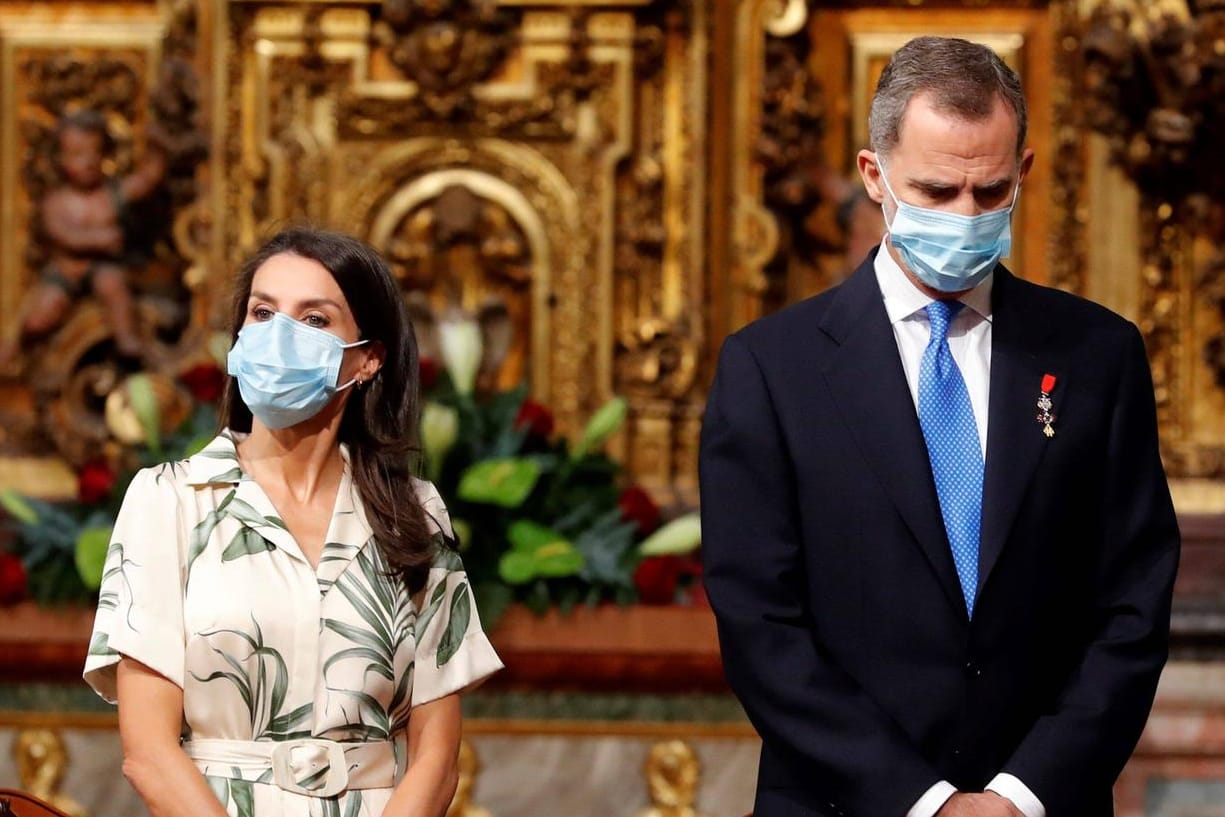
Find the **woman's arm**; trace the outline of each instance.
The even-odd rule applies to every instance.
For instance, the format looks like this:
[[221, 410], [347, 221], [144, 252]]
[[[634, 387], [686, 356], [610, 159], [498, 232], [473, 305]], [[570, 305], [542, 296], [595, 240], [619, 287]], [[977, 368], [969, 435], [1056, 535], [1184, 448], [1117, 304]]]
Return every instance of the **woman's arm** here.
[[227, 813], [194, 764], [181, 749], [179, 739], [183, 715], [183, 692], [177, 685], [134, 659], [125, 657], [120, 660], [117, 671], [120, 733], [124, 758], [123, 772], [142, 798], [153, 817], [226, 817]]
[[458, 777], [457, 763], [461, 731], [461, 711], [458, 693], [413, 707], [410, 713], [408, 727], [408, 768], [402, 780], [395, 790], [381, 817], [443, 817], [454, 795]]

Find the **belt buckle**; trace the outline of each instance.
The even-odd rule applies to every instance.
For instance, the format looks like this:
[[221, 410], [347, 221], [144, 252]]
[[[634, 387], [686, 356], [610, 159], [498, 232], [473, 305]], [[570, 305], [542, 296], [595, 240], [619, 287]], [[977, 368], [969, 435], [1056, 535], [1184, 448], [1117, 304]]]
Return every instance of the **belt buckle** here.
[[[288, 792], [319, 798], [332, 797], [348, 787], [348, 770], [343, 747], [334, 741], [318, 739], [300, 739], [280, 742], [273, 749], [271, 758], [274, 782], [279, 787]], [[314, 750], [308, 758], [301, 758], [295, 770], [294, 750]], [[300, 778], [303, 782], [312, 783], [326, 768], [326, 774], [321, 785], [305, 786], [298, 782]]]

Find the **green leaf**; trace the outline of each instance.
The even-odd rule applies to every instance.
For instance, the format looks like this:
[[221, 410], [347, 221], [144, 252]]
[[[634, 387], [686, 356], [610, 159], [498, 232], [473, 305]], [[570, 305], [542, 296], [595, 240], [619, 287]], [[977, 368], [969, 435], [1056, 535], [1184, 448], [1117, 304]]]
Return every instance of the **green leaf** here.
[[210, 483], [231, 483], [239, 481], [243, 477], [244, 473], [240, 467], [234, 467], [229, 470], [213, 476], [206, 480]]
[[584, 556], [569, 542], [558, 540], [539, 547], [532, 555], [537, 575], [548, 578], [559, 578], [573, 576], [579, 573], [583, 568], [585, 563]]
[[632, 585], [632, 567], [626, 564], [626, 556], [633, 550], [635, 527], [633, 522], [620, 522], [619, 511], [615, 509], [611, 512], [618, 515], [612, 526], [605, 525], [603, 518], [575, 540], [575, 546], [585, 559], [585, 565], [579, 576], [587, 582], [608, 585]]
[[104, 632], [95, 632], [88, 648], [88, 655], [93, 656], [107, 656], [117, 654], [109, 648], [108, 638], [108, 634]]
[[74, 553], [76, 567], [84, 585], [91, 590], [96, 590], [101, 586], [105, 562], [109, 550], [112, 531], [111, 527], [96, 527], [83, 530], [76, 540], [75, 555]]
[[264, 731], [264, 735], [276, 735], [288, 733], [308, 727], [313, 716], [313, 703], [309, 702], [289, 712], [280, 714], [271, 720]]
[[498, 565], [498, 573], [501, 579], [510, 585], [520, 585], [525, 584], [537, 577], [535, 561], [530, 553], [519, 551], [509, 551], [500, 558]]
[[214, 511], [209, 511], [201, 521], [193, 528], [189, 537], [189, 546], [187, 564], [188, 581], [190, 581], [191, 568], [194, 562], [207, 546], [214, 530], [221, 520], [221, 513]]
[[221, 556], [222, 562], [231, 562], [243, 557], [268, 552], [276, 549], [274, 545], [256, 531], [246, 527], [241, 526]]
[[447, 583], [446, 579], [442, 579], [436, 586], [426, 607], [418, 616], [416, 622], [416, 639], [418, 643], [424, 635], [432, 619], [442, 604], [445, 596]]
[[516, 508], [523, 504], [534, 488], [540, 476], [539, 466], [533, 460], [520, 458], [502, 458], [481, 461], [467, 468], [462, 474], [457, 491], [459, 498], [469, 502], [495, 505], [507, 508]]
[[439, 645], [436, 658], [438, 668], [443, 667], [456, 653], [462, 644], [467, 632], [471, 616], [471, 602], [466, 583], [460, 583], [453, 592], [450, 615], [447, 626]]
[[324, 664], [323, 670], [325, 677], [333, 665], [340, 661], [356, 658], [367, 658], [371, 663], [367, 665], [367, 671], [374, 671], [389, 680], [394, 680], [394, 674], [392, 668], [385, 663], [386, 659], [383, 653], [366, 647], [351, 647], [339, 651], [332, 655]]
[[232, 779], [230, 783], [230, 791], [236, 805], [236, 817], [255, 817], [253, 783], [239, 779]]
[[130, 405], [140, 423], [145, 436], [146, 445], [153, 452], [160, 452], [161, 444], [158, 400], [150, 376], [139, 372], [126, 380], [126, 390]]
[[34, 525], [39, 522], [39, 518], [31, 503], [22, 496], [11, 489], [0, 490], [0, 506], [11, 516], [19, 522], [26, 525]]
[[599, 447], [621, 427], [627, 415], [628, 405], [624, 398], [614, 397], [601, 406], [590, 419], [572, 455], [572, 460], [578, 460], [590, 451]]
[[517, 520], [510, 525], [507, 531], [507, 535], [513, 550], [532, 553], [541, 547], [557, 541], [565, 541], [565, 539], [552, 529], [530, 520]]
[[255, 508], [244, 500], [234, 497], [224, 508], [225, 515], [236, 519], [247, 525], [258, 527], [264, 524], [265, 517]]
[[382, 653], [386, 653], [386, 646], [373, 632], [333, 619], [325, 619], [323, 623], [325, 627], [357, 644]]

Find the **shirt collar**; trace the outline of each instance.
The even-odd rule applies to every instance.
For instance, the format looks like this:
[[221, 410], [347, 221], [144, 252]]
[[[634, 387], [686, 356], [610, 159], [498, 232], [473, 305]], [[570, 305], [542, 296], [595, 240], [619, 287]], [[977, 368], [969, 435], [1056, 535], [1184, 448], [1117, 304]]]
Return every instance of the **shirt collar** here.
[[[187, 461], [187, 483], [194, 486], [217, 485], [232, 485], [231, 500], [226, 505], [226, 515], [234, 517], [244, 526], [252, 529], [297, 559], [307, 561], [267, 496], [243, 469], [237, 456], [236, 443], [244, 438], [244, 434], [226, 429]], [[321, 591], [325, 592], [343, 573], [352, 559], [371, 540], [372, 530], [353, 484], [348, 447], [342, 444], [340, 448], [345, 464], [323, 550], [316, 572]]]
[[[874, 261], [874, 269], [891, 325], [923, 311], [933, 300], [916, 287], [894, 259], [885, 240], [880, 246]], [[967, 307], [989, 322], [992, 318], [991, 301], [994, 274], [990, 273], [977, 287], [957, 298]]]
[[243, 469], [237, 455], [235, 439], [242, 436], [225, 428], [201, 450], [187, 459], [187, 484], [197, 486], [221, 483], [233, 484], [245, 481], [250, 478]]

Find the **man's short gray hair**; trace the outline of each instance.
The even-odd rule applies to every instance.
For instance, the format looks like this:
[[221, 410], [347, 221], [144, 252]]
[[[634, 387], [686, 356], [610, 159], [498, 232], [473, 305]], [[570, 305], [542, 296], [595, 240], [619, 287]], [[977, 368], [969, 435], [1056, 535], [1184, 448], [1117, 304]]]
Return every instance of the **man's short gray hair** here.
[[930, 94], [935, 110], [975, 121], [986, 118], [994, 108], [996, 98], [1000, 97], [1016, 114], [1018, 129], [1017, 148], [1018, 156], [1024, 145], [1027, 131], [1027, 109], [1019, 77], [988, 47], [961, 39], [926, 36], [913, 39], [895, 52], [880, 76], [872, 102], [869, 117], [869, 137], [872, 150], [885, 155], [897, 144], [903, 116], [911, 100], [919, 94]]

